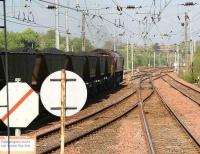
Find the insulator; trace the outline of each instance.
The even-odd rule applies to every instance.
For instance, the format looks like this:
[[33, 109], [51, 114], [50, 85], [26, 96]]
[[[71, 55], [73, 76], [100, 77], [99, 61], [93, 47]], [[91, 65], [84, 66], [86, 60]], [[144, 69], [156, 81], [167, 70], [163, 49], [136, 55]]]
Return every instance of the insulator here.
[[56, 9], [56, 6], [54, 5], [49, 5], [48, 4], [47, 9]]
[[185, 6], [191, 6], [197, 4], [193, 2], [187, 2], [186, 1]]
[[135, 9], [136, 8], [135, 5], [127, 5], [127, 9]]
[[117, 6], [117, 10], [120, 11], [122, 11], [122, 7], [121, 6]]

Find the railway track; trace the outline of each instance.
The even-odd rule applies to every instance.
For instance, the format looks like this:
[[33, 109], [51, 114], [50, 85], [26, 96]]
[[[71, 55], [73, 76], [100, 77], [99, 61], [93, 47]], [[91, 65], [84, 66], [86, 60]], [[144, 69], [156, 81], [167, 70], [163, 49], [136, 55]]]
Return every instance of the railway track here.
[[[106, 91], [92, 98], [91, 97], [87, 103], [88, 106], [78, 114], [69, 118], [66, 118], [67, 122], [66, 121], [66, 126], [83, 120], [93, 115], [99, 111], [99, 112], [103, 109], [115, 104], [116, 100], [118, 102], [123, 100], [124, 98], [129, 96], [133, 93], [135, 92], [134, 87], [130, 82], [125, 81], [125, 83], [119, 88], [116, 87], [114, 90], [110, 91]], [[23, 130], [22, 134], [27, 135], [35, 135], [39, 137], [46, 134], [47, 133], [56, 131], [60, 129], [60, 124], [59, 122], [60, 118], [56, 117], [53, 116], [48, 113], [46, 113], [44, 114], [39, 116], [37, 120], [32, 123], [27, 129]], [[109, 98], [107, 99], [105, 101], [105, 98]]]
[[142, 77], [141, 81], [142, 79], [142, 81], [146, 80], [150, 78], [150, 76], [154, 76], [152, 77], [157, 79], [161, 77], [160, 76], [161, 74], [165, 74], [174, 71], [169, 68], [160, 69], [156, 68], [157, 69], [151, 69], [150, 72], [147, 68], [147, 70], [142, 70], [141, 72], [137, 73], [136, 74], [132, 76], [131, 81], [134, 80], [138, 79]]
[[[92, 133], [100, 129], [117, 120], [125, 115], [132, 110], [137, 107], [138, 102], [137, 98], [136, 91], [133, 91], [129, 96], [115, 103], [101, 109], [95, 112], [80, 119], [67, 124], [66, 127], [66, 135], [67, 133], [66, 144], [67, 144], [71, 143]], [[59, 140], [59, 128], [57, 128], [46, 132], [42, 134], [38, 134], [37, 139], [37, 145], [43, 145], [43, 146], [38, 146], [37, 149], [37, 153], [46, 153], [51, 152], [54, 150], [58, 149], [60, 145]], [[55, 142], [51, 144], [53, 145], [44, 145], [44, 143], [47, 143], [53, 139]], [[112, 116], [111, 112], [112, 113], [117, 113], [116, 115]], [[121, 112], [120, 109], [124, 109]], [[85, 129], [79, 129], [82, 128], [85, 127]], [[73, 135], [73, 132], [75, 132], [75, 135]], [[55, 138], [57, 138], [57, 141], [55, 141]], [[151, 94], [146, 94], [148, 95], [147, 97]], [[78, 131], [79, 133], [76, 132]]]
[[190, 135], [194, 137], [196, 143], [199, 145], [200, 139], [199, 129], [200, 127], [199, 122], [200, 118], [199, 117], [200, 113], [200, 109], [198, 104], [194, 102], [190, 99], [169, 85], [169, 84], [162, 80], [156, 80], [155, 83], [156, 89], [164, 102], [169, 111], [171, 110], [171, 111], [180, 122], [185, 128], [185, 130], [189, 132]]
[[[98, 109], [91, 113], [84, 116], [82, 116], [79, 118], [66, 124], [66, 127], [68, 127], [72, 125], [76, 124], [85, 120], [99, 113], [103, 112], [103, 111], [112, 107], [118, 104], [122, 101], [130, 97], [137, 92], [135, 91], [137, 90], [133, 90], [133, 91], [129, 93], [126, 97], [119, 98], [116, 102], [113, 103], [100, 108], [101, 109]], [[48, 130], [45, 132], [37, 134], [37, 138], [40, 138], [47, 135], [51, 133], [53, 133], [59, 130], [60, 130], [60, 126], [57, 127], [53, 129], [49, 130]]]
[[[138, 93], [138, 97], [140, 104], [139, 102], [140, 109], [141, 121], [143, 128], [146, 140], [146, 145], [147, 143], [148, 150], [151, 154], [155, 154], [155, 150], [154, 148], [152, 139], [148, 123], [146, 117], [144, 110], [144, 102], [149, 100], [152, 95], [148, 98], [149, 99], [143, 100], [141, 96], [142, 94], [142, 90], [143, 92], [144, 88], [148, 88], [153, 86], [152, 83], [152, 75], [148, 77], [147, 78], [143, 78], [143, 76], [141, 76], [139, 86]], [[146, 84], [149, 86], [142, 86], [142, 84]], [[145, 80], [150, 80], [147, 82], [145, 82]], [[153, 95], [154, 91], [152, 91], [152, 93]]]
[[[109, 124], [110, 124], [115, 121], [119, 121], [122, 117], [125, 118], [129, 115], [127, 114], [138, 114], [138, 111], [136, 109], [138, 106], [139, 101], [138, 96], [138, 91], [135, 93], [134, 94], [133, 98], [130, 98], [130, 101], [126, 103], [130, 104], [126, 107], [120, 105], [120, 106], [117, 107], [122, 108], [128, 108], [124, 110], [126, 111], [124, 113], [124, 111], [117, 116], [115, 115], [113, 119], [111, 119], [111, 122], [107, 123], [107, 122], [100, 128], [103, 128]], [[146, 90], [143, 90], [143, 95], [142, 97], [145, 102], [151, 95], [152, 95], [153, 91], [148, 89], [144, 89]], [[115, 114], [118, 112], [113, 112], [112, 109], [109, 109], [108, 112], [111, 112], [113, 115], [113, 113]], [[132, 107], [131, 102], [135, 102], [134, 105], [134, 107]], [[116, 105], [113, 109], [117, 110]], [[101, 133], [101, 131], [99, 132], [98, 130], [98, 133]], [[58, 151], [54, 152], [57, 153], [58, 153]], [[85, 136], [84, 134], [83, 139]], [[100, 115], [101, 117], [103, 116], [101, 115]], [[120, 102], [123, 103], [125, 102]], [[93, 116], [92, 118], [94, 118]], [[95, 129], [94, 131], [96, 131]], [[66, 144], [68, 144], [67, 142]]]
[[[141, 98], [139, 103], [140, 109], [141, 119], [149, 151], [151, 154], [160, 153], [198, 153], [200, 152], [199, 147], [199, 143], [196, 137], [192, 134], [187, 127], [178, 117], [174, 111], [170, 109], [159, 94], [159, 93], [153, 84], [153, 79], [148, 78], [149, 82], [144, 83], [146, 84], [150, 84], [150, 86], [153, 86], [154, 91], [152, 95], [147, 99], [149, 100], [143, 101]], [[140, 91], [139, 98], [142, 92], [142, 91], [140, 88]]]
[[177, 114], [167, 103], [163, 98], [162, 96], [156, 88], [155, 87], [156, 92], [160, 98], [162, 102], [168, 111], [173, 115], [176, 120], [182, 127], [185, 131], [186, 133], [187, 131], [187, 134], [191, 137], [198, 147], [200, 147], [200, 142], [197, 138], [188, 127], [184, 122]]
[[[66, 127], [66, 144], [72, 143], [73, 142], [90, 134], [100, 129], [117, 120], [125, 115], [134, 109], [137, 105], [138, 104], [137, 97], [136, 93], [135, 93], [128, 98], [127, 98], [110, 107], [105, 109], [98, 113], [89, 117], [88, 118], [81, 122], [74, 123], [71, 125]], [[37, 153], [47, 153], [59, 148], [60, 144], [59, 139], [59, 131], [54, 131], [54, 133], [48, 134], [43, 135], [38, 138], [37, 144], [41, 146], [37, 146]], [[51, 143], [51, 145], [45, 145], [45, 143]]]
[[[86, 140], [88, 136], [89, 136], [95, 132], [99, 133], [106, 128], [115, 122], [127, 117], [130, 113], [135, 114], [140, 113], [141, 117], [140, 121], [142, 125], [146, 140], [146, 144], [150, 153], [163, 153], [167, 149], [172, 151], [173, 148], [175, 153], [182, 153], [190, 151], [193, 153], [199, 153], [199, 141], [172, 109], [169, 107], [162, 97], [159, 92], [154, 86], [153, 81], [166, 76], [167, 71], [161, 71], [159, 72], [153, 72], [146, 77], [145, 78], [146, 73], [140, 76], [140, 82], [137, 90], [133, 90], [127, 97], [120, 100], [88, 115], [80, 118], [74, 121], [67, 123], [65, 132], [66, 138], [66, 145], [73, 144], [77, 141], [81, 139], [81, 141]], [[60, 147], [60, 139], [59, 141], [60, 133], [59, 135], [60, 127], [53, 129], [37, 135], [37, 153], [47, 153], [58, 152]], [[163, 120], [163, 118], [168, 120]]]
[[168, 75], [164, 77], [162, 77], [163, 81], [167, 82], [169, 85], [184, 95], [190, 99], [194, 102], [198, 104], [199, 106], [200, 104], [200, 91], [196, 89], [181, 82], [169, 75]]

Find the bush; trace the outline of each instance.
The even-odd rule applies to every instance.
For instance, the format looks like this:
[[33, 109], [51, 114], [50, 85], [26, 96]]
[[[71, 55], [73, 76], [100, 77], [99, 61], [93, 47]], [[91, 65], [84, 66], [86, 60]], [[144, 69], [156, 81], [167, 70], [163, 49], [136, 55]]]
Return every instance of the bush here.
[[191, 72], [185, 72], [182, 76], [182, 78], [188, 82], [193, 83], [194, 81], [193, 82], [193, 77]]

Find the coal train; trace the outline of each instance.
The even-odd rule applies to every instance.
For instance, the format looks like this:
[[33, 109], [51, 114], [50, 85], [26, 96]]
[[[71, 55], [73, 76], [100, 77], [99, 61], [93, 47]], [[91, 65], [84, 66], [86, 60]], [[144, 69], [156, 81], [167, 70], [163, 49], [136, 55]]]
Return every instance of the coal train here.
[[123, 73], [124, 59], [121, 55], [116, 52], [110, 50], [98, 49], [94, 50], [90, 52], [64, 52], [60, 50], [53, 48], [49, 48], [38, 51], [33, 49], [27, 48], [20, 48], [8, 51], [0, 50], [0, 89], [4, 87], [6, 83], [5, 70], [5, 54], [7, 51], [8, 65], [8, 81], [11, 82], [19, 81], [28, 83], [34, 90], [39, 92], [41, 87], [42, 83], [48, 75], [54, 72], [59, 70], [64, 69], [71, 71], [77, 74], [85, 81], [89, 94], [94, 94], [101, 90], [112, 87], [121, 83], [123, 79]]

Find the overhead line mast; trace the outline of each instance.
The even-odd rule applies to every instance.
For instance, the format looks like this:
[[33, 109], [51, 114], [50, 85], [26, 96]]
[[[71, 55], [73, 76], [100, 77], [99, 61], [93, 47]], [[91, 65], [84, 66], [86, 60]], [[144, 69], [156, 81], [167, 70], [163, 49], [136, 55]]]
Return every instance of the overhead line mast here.
[[66, 52], [69, 52], [69, 36], [70, 32], [69, 34], [68, 20], [68, 10], [66, 10], [65, 15], [65, 21], [66, 35], [66, 50], [65, 48]]
[[[185, 30], [185, 51], [187, 64], [188, 66], [192, 64], [193, 60], [193, 50], [192, 37], [190, 32], [191, 28], [191, 20], [188, 14], [188, 12], [186, 9], [185, 14], [184, 28]], [[197, 4], [198, 3], [192, 2], [186, 2], [182, 4], [179, 5], [182, 5], [186, 7], [193, 6]], [[188, 31], [189, 29], [189, 33]]]
[[[3, 28], [4, 30], [4, 35], [5, 49], [6, 53], [5, 51], [5, 70], [6, 86], [6, 95], [7, 93], [6, 99], [7, 101], [5, 106], [0, 106], [1, 107], [6, 108], [7, 112], [7, 113], [9, 113], [9, 108], [10, 108], [9, 101], [9, 89], [8, 84], [9, 78], [8, 80], [9, 74], [8, 59], [7, 44], [7, 30], [6, 15], [6, 0], [0, 0], [2, 3], [3, 1], [3, 9], [4, 21], [4, 25], [2, 26], [0, 26], [0, 28]], [[8, 137], [7, 139], [8, 143], [7, 148], [8, 146], [8, 154], [10, 154], [10, 118], [9, 114], [8, 115], [7, 122], [7, 137]]]
[[86, 36], [85, 33], [86, 35], [85, 28], [85, 24], [86, 20], [85, 13], [84, 11], [82, 14], [82, 51], [85, 51], [86, 49]]
[[59, 0], [55, 0], [56, 7], [55, 14], [55, 30], [56, 40], [55, 45], [57, 49], [60, 49], [60, 45], [59, 32]]

